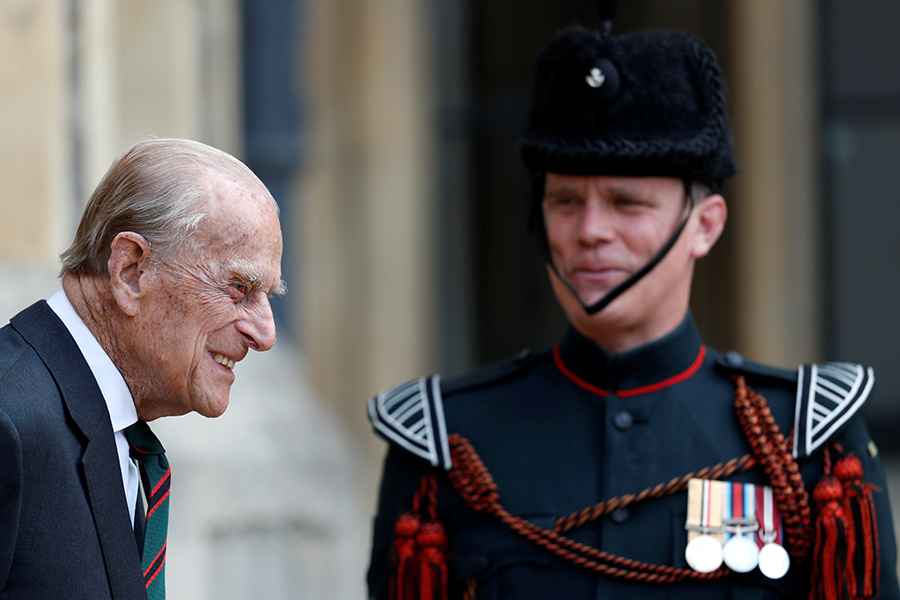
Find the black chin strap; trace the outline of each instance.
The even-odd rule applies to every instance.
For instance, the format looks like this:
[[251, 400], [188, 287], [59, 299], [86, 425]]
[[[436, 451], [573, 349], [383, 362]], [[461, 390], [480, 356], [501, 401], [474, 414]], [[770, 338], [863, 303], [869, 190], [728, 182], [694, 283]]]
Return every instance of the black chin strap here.
[[[684, 187], [687, 201], [689, 208], [685, 217], [679, 226], [669, 239], [649, 262], [593, 304], [585, 305], [580, 296], [568, 280], [561, 275], [554, 264], [550, 255], [548, 246], [547, 257], [548, 263], [557, 277], [569, 290], [582, 306], [588, 315], [593, 315], [599, 312], [650, 272], [668, 253], [678, 240], [690, 217], [695, 204], [692, 185], [690, 180], [684, 179]], [[544, 224], [544, 244], [546, 245], [546, 228]]]

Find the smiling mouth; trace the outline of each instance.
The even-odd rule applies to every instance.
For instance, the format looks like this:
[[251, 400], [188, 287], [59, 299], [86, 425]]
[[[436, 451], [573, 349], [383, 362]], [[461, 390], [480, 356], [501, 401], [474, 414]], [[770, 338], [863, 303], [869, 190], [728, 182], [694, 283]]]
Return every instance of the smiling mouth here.
[[235, 361], [228, 358], [218, 353], [213, 353], [212, 355], [214, 360], [218, 363], [225, 367], [229, 369], [233, 369], [235, 365]]
[[611, 278], [621, 277], [625, 273], [623, 269], [610, 267], [608, 268], [599, 268], [595, 269], [589, 268], [580, 268], [572, 271], [570, 277], [583, 279], [586, 280], [607, 280]]

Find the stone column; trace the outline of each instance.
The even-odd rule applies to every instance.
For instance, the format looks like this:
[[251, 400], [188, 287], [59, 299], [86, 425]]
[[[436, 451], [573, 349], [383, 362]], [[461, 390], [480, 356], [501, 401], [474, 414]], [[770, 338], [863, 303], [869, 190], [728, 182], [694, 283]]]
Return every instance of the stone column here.
[[45, 295], [54, 291], [57, 256], [64, 248], [72, 224], [74, 209], [71, 154], [71, 107], [68, 101], [71, 83], [68, 59], [71, 38], [68, 3], [33, 0], [9, 0], [0, 7], [0, 81], [0, 179], [4, 183], [0, 200], [0, 266], [4, 280], [16, 284], [1, 286], [0, 307], [9, 315], [30, 303], [36, 293]]
[[817, 102], [819, 97], [816, 72], [817, 40], [816, 4], [809, 0], [783, 2], [779, 0], [733, 1], [730, 6], [732, 15], [731, 34], [734, 47], [730, 96], [740, 169], [734, 188], [738, 191], [730, 205], [729, 230], [736, 236], [737, 260], [737, 334], [740, 348], [751, 358], [792, 368], [821, 356], [820, 272], [821, 215], [818, 185]]
[[313, 0], [309, 2], [306, 63], [309, 80], [309, 151], [301, 179], [303, 256], [302, 304], [304, 311], [301, 327], [314, 385], [366, 448], [368, 481], [373, 489], [381, 453], [365, 419], [365, 399], [383, 388], [434, 370], [438, 341], [434, 339], [435, 299], [434, 247], [437, 242], [433, 217], [437, 199], [434, 190], [434, 120], [432, 112], [428, 4], [409, 0]]

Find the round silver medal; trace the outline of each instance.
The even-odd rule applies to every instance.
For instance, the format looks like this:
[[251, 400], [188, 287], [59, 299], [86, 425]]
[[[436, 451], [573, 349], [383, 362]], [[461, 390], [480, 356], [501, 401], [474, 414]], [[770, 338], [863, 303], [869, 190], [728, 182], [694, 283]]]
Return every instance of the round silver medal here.
[[728, 568], [739, 573], [746, 573], [751, 571], [757, 566], [759, 558], [759, 550], [756, 544], [746, 536], [740, 535], [734, 535], [725, 544], [722, 551], [724, 562]]
[[759, 552], [758, 562], [760, 571], [769, 579], [779, 579], [785, 575], [788, 571], [790, 566], [790, 558], [783, 546], [773, 543], [766, 543]]
[[702, 573], [710, 573], [720, 567], [723, 561], [722, 546], [718, 540], [707, 534], [703, 534], [696, 537], [687, 544], [685, 551], [685, 557], [688, 564], [693, 570]]

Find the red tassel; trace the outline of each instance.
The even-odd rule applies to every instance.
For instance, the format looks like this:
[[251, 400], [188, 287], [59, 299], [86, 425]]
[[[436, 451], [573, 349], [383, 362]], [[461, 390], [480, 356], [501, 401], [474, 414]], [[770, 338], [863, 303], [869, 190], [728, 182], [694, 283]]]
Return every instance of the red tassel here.
[[[448, 541], [444, 527], [437, 519], [436, 503], [437, 493], [437, 482], [433, 472], [423, 476], [421, 487], [413, 499], [413, 512], [402, 514], [395, 525], [390, 590], [389, 600], [447, 600], [447, 555]], [[421, 515], [427, 512], [429, 519], [423, 522]]]
[[879, 555], [878, 532], [871, 484], [863, 484], [862, 479], [863, 471], [862, 464], [856, 456], [849, 454], [837, 461], [834, 467], [834, 474], [841, 482], [844, 491], [843, 510], [848, 526], [848, 582], [850, 591], [854, 600], [869, 600], [878, 596]]
[[846, 577], [847, 548], [846, 533], [842, 504], [843, 494], [842, 486], [837, 478], [827, 473], [814, 489], [812, 496], [818, 507], [816, 523], [816, 542], [813, 556], [811, 600], [849, 600]]
[[419, 583], [419, 600], [447, 600], [447, 537], [443, 525], [437, 521], [432, 521], [424, 524], [419, 531], [417, 538], [419, 549], [418, 561]]
[[404, 513], [397, 521], [394, 528], [394, 541], [392, 561], [392, 575], [390, 583], [390, 600], [416, 600], [417, 576], [416, 545], [416, 538], [421, 528], [421, 518], [416, 513]]

